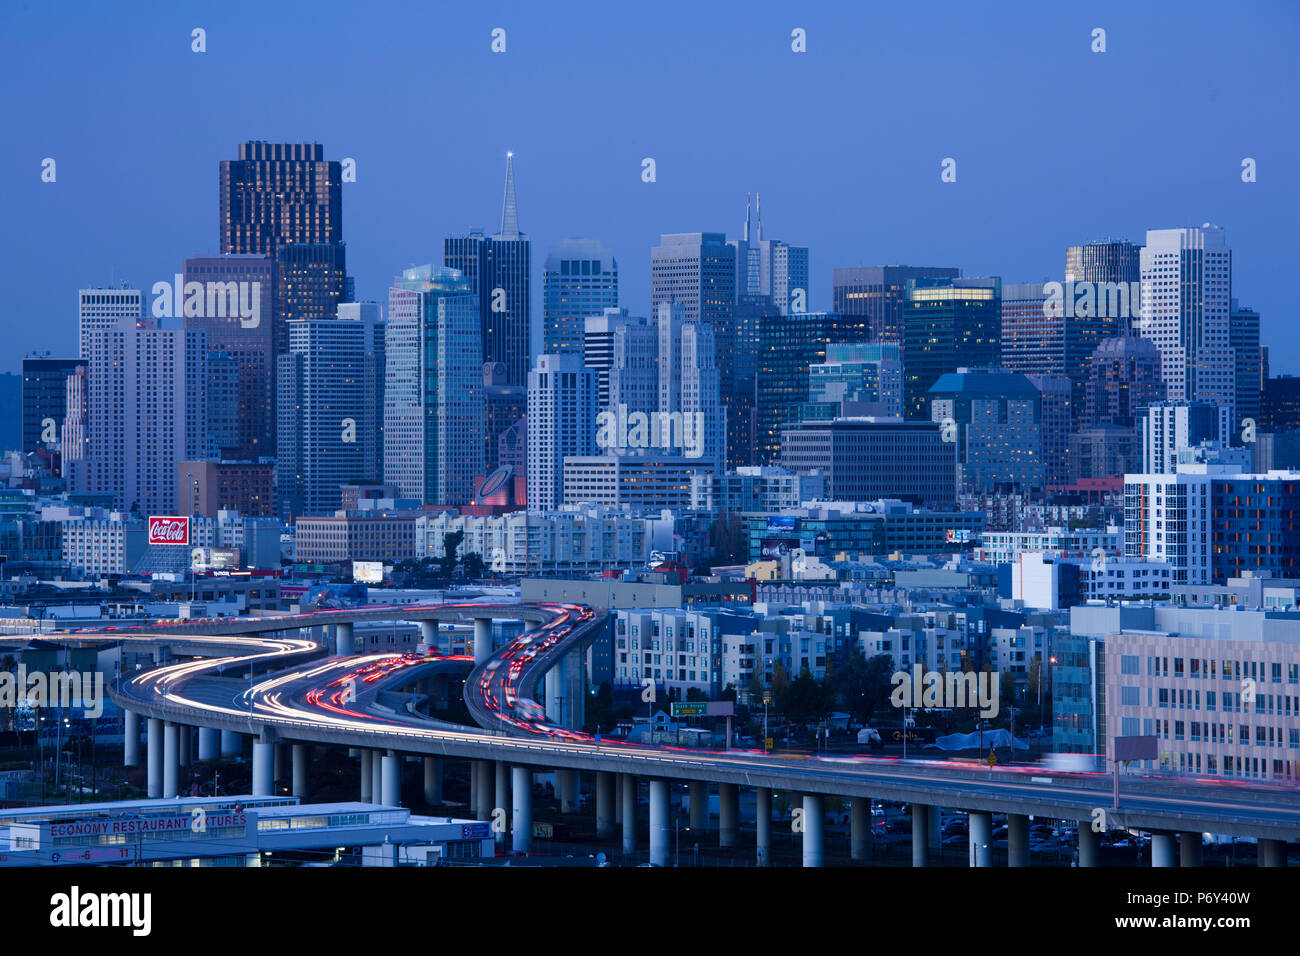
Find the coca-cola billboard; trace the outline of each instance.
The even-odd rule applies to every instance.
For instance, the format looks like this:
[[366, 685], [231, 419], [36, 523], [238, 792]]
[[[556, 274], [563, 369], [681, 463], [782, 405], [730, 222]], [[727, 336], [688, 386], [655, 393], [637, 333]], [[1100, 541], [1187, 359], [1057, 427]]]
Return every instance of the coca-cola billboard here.
[[181, 545], [188, 546], [190, 541], [189, 516], [150, 516], [148, 520], [148, 545]]

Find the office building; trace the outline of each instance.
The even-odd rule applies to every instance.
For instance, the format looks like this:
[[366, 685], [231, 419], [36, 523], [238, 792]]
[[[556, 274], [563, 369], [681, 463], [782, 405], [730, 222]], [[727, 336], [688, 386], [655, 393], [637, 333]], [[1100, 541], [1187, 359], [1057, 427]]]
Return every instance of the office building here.
[[178, 461], [202, 458], [207, 431], [206, 412], [207, 353], [204, 332], [192, 329], [163, 329], [155, 319], [124, 319], [110, 329], [92, 331], [88, 337], [88, 430], [87, 491], [111, 495], [116, 508], [143, 514], [174, 514], [178, 504], [176, 477]]
[[1220, 441], [1224, 438], [1221, 410], [1218, 406], [1205, 402], [1169, 402], [1152, 403], [1140, 412], [1140, 430], [1142, 449], [1142, 471], [1146, 473], [1172, 473], [1176, 470], [1179, 452], [1207, 441]]
[[1029, 491], [1045, 487], [1047, 471], [1043, 453], [1042, 395], [1026, 376], [993, 369], [962, 369], [941, 376], [929, 390], [932, 420], [950, 431], [957, 448], [959, 480], [964, 491], [978, 494], [999, 491]]
[[189, 490], [182, 493], [183, 512], [215, 519], [221, 511], [234, 511], [250, 517], [270, 517], [274, 515], [274, 483], [276, 462], [268, 457], [257, 461], [213, 460], [181, 461], [176, 468], [178, 485]]
[[841, 315], [862, 317], [867, 328], [860, 341], [904, 343], [904, 304], [907, 281], [915, 279], [955, 279], [961, 274], [958, 268], [890, 265], [869, 267], [836, 268], [833, 273], [833, 311]]
[[801, 420], [800, 407], [809, 401], [809, 377], [811, 365], [825, 362], [829, 343], [858, 343], [868, 341], [869, 327], [864, 316], [846, 316], [832, 312], [764, 316], [760, 319], [758, 365], [755, 383], [756, 453], [760, 464], [773, 463], [780, 454], [781, 428]]
[[489, 237], [480, 229], [471, 230], [469, 236], [448, 238], [444, 242], [444, 266], [459, 271], [468, 283], [468, 290], [478, 295], [480, 350], [483, 362], [505, 364], [505, 384], [526, 387], [529, 368], [531, 321], [531, 239], [519, 229], [512, 154], [508, 153], [500, 232]]
[[1081, 422], [1086, 427], [1106, 424], [1134, 428], [1142, 411], [1147, 405], [1164, 400], [1164, 387], [1160, 376], [1161, 360], [1159, 351], [1149, 340], [1134, 336], [1106, 338], [1100, 343], [1090, 359], [1085, 390], [1085, 407]]
[[219, 223], [220, 253], [271, 257], [276, 263], [276, 293], [274, 299], [275, 356], [288, 352], [288, 322], [290, 318], [333, 319], [340, 303], [351, 300], [351, 284], [346, 275], [342, 227], [341, 167], [337, 161], [326, 161], [321, 144], [250, 141], [239, 144], [237, 160], [222, 160], [219, 173], [220, 218]]
[[144, 315], [142, 290], [127, 288], [125, 284], [119, 289], [100, 288], [83, 289], [78, 292], [79, 319], [79, 358], [89, 359], [88, 339], [91, 332], [108, 330], [114, 327], [123, 319], [138, 319]]
[[23, 358], [22, 363], [22, 416], [21, 449], [25, 454], [43, 450], [51, 454], [59, 454], [61, 450], [61, 431], [68, 409], [68, 378], [86, 367], [85, 359]]
[[384, 393], [386, 381], [386, 325], [382, 316], [382, 307], [377, 302], [349, 302], [338, 305], [337, 319], [341, 321], [358, 322], [362, 328], [364, 360], [361, 382], [362, 406], [363, 418], [358, 421], [358, 443], [361, 447], [360, 471], [356, 477], [363, 481], [378, 481], [382, 479], [384, 450]]
[[438, 504], [466, 504], [474, 497], [473, 478], [483, 474], [484, 398], [481, 312], [474, 283], [456, 269], [427, 266], [406, 268], [390, 290], [385, 346], [386, 365], [384, 450], [384, 480], [398, 487], [402, 496]]
[[904, 421], [900, 419], [843, 418], [829, 421], [793, 423], [781, 431], [780, 465], [791, 472], [819, 471], [826, 476], [828, 498], [844, 501], [864, 501], [893, 498], [924, 505], [949, 506], [955, 502], [957, 473], [956, 443], [944, 440], [939, 423]]
[[789, 245], [783, 242], [764, 238], [760, 196], [758, 201], [756, 230], [751, 233], [751, 218], [749, 201], [747, 196], [746, 217], [741, 239], [726, 241], [735, 251], [735, 294], [737, 301], [747, 295], [768, 297], [779, 315], [794, 311], [808, 311], [809, 279], [809, 251], [807, 247]]
[[1282, 432], [1300, 429], [1300, 376], [1286, 375], [1265, 378], [1262, 392], [1259, 425], [1261, 431], [1274, 432]]
[[275, 455], [276, 438], [274, 377], [276, 268], [275, 259], [264, 255], [235, 254], [186, 258], [182, 277], [187, 291], [193, 282], [203, 286], [204, 296], [195, 303], [202, 308], [185, 308], [184, 327], [204, 332], [208, 353], [208, 422], [215, 453], [236, 459]]
[[527, 423], [527, 502], [531, 511], [551, 511], [564, 503], [566, 457], [593, 455], [597, 449], [597, 386], [596, 373], [584, 365], [580, 356], [572, 354], [544, 354], [539, 356], [529, 377]]
[[280, 513], [288, 522], [301, 515], [331, 515], [339, 506], [341, 485], [362, 477], [362, 437], [359, 432], [366, 413], [363, 389], [366, 331], [362, 322], [334, 319], [293, 319], [288, 322], [288, 352], [278, 358], [279, 414], [277, 475]]
[[995, 277], [955, 279], [909, 279], [904, 290], [903, 315], [904, 416], [911, 419], [929, 420], [929, 391], [942, 375], [956, 372], [959, 367], [998, 367], [1000, 361], [1001, 281]]
[[1161, 353], [1166, 396], [1171, 401], [1209, 401], [1227, 408], [1229, 421], [1235, 420], [1236, 382], [1236, 361], [1232, 348], [1231, 322], [1232, 258], [1223, 230], [1207, 223], [1200, 227], [1148, 231], [1146, 246], [1141, 252], [1141, 282], [1142, 296], [1139, 335], [1152, 341]]
[[1260, 314], [1256, 311], [1240, 305], [1234, 297], [1231, 301], [1230, 320], [1230, 344], [1235, 360], [1235, 383], [1234, 404], [1236, 412], [1236, 420], [1233, 424], [1234, 431], [1240, 435], [1245, 420], [1249, 419], [1258, 425], [1261, 407], [1263, 353], [1260, 344]]
[[587, 317], [604, 315], [606, 309], [618, 309], [618, 267], [611, 250], [599, 239], [564, 239], [552, 250], [545, 261], [543, 280], [543, 352], [559, 354], [568, 353], [583, 354]]

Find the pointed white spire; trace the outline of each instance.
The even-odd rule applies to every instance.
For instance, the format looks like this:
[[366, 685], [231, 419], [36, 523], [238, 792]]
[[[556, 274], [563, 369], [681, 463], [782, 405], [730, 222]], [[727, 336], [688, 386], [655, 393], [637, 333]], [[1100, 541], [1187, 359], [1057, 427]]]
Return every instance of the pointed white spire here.
[[744, 241], [748, 242], [750, 235], [751, 211], [751, 194], [747, 193], [746, 212], [745, 222], [743, 235]]
[[513, 152], [507, 152], [507, 158], [503, 205], [500, 233], [500, 237], [506, 239], [514, 239], [519, 237], [519, 232], [513, 168]]

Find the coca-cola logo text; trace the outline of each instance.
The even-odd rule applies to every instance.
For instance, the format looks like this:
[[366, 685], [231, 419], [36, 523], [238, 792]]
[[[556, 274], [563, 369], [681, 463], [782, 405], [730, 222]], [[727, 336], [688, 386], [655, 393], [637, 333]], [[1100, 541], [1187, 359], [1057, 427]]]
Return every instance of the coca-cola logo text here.
[[189, 545], [189, 518], [182, 516], [150, 516], [148, 524], [148, 544], [158, 544]]

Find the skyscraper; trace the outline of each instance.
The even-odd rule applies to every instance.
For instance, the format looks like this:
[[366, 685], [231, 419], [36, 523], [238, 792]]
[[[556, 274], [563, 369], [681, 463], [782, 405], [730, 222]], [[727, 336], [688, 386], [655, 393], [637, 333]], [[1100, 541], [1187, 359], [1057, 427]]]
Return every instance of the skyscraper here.
[[734, 334], [732, 326], [736, 296], [736, 249], [727, 243], [723, 233], [662, 234], [659, 245], [651, 249], [651, 311], [657, 314], [660, 302], [680, 303], [684, 320], [710, 323], [722, 332], [723, 341], [728, 341]]
[[92, 331], [88, 337], [88, 491], [112, 495], [116, 507], [129, 510], [138, 508], [141, 514], [171, 514], [178, 508], [176, 469], [178, 461], [201, 458], [206, 435], [207, 350], [203, 332], [195, 329], [163, 329], [156, 319], [124, 319], [111, 328]]
[[1167, 398], [1172, 401], [1209, 401], [1228, 407], [1230, 419], [1236, 399], [1236, 363], [1231, 344], [1231, 255], [1223, 230], [1207, 223], [1200, 227], [1148, 230], [1146, 246], [1141, 253], [1141, 305], [1140, 334], [1153, 342], [1160, 351]]
[[[639, 316], [629, 316], [627, 309], [605, 309], [602, 314], [585, 318], [583, 357], [585, 365], [597, 372], [599, 405], [602, 410], [617, 405], [619, 400], [614, 396], [618, 384], [610, 385], [615, 376], [631, 374], [630, 370], [637, 361], [644, 361], [652, 372], [655, 355], [653, 347], [654, 337], [649, 319]], [[620, 331], [626, 326], [634, 326], [648, 330], [650, 346], [643, 351], [627, 336], [637, 334]]]
[[929, 390], [942, 375], [956, 372], [959, 367], [997, 368], [1000, 364], [1001, 282], [997, 277], [986, 278], [908, 279], [904, 290], [903, 315], [904, 417], [916, 419], [929, 419]]
[[[266, 255], [232, 255], [193, 257], [184, 261], [184, 281], [187, 288], [191, 282], [204, 284], [203, 307], [197, 315], [184, 315], [184, 327], [203, 331], [209, 355], [208, 411], [210, 432], [223, 432], [216, 451], [224, 457], [251, 460], [275, 454], [276, 438], [274, 370], [275, 326], [273, 308], [275, 289], [275, 261]], [[246, 304], [258, 303], [256, 318], [241, 319], [238, 308], [230, 308], [232, 289], [237, 301], [240, 294], [239, 283], [249, 283], [242, 300]], [[226, 364], [215, 355], [229, 356], [234, 378], [232, 389], [220, 389], [218, 380]], [[214, 288], [212, 297], [206, 294], [208, 288]], [[206, 308], [210, 300], [215, 308]]]
[[277, 491], [282, 515], [287, 521], [305, 515], [330, 515], [341, 507], [340, 486], [362, 477], [363, 424], [366, 414], [363, 391], [366, 328], [363, 322], [332, 319], [291, 319], [288, 323], [288, 352], [278, 357], [279, 411], [277, 468], [278, 476]]
[[728, 240], [727, 244], [735, 249], [735, 293], [737, 300], [746, 295], [769, 296], [780, 315], [792, 311], [808, 311], [809, 275], [809, 249], [804, 246], [792, 246], [780, 241], [764, 238], [761, 211], [761, 196], [758, 203], [756, 230], [751, 232], [751, 211], [747, 196], [746, 217], [741, 239]]
[[960, 481], [965, 490], [972, 493], [990, 493], [1006, 489], [1025, 491], [1044, 488], [1047, 474], [1043, 453], [1043, 429], [1040, 391], [1026, 376], [997, 369], [962, 369], [943, 374], [929, 390], [932, 420], [955, 427]]
[[1139, 281], [1141, 247], [1125, 240], [1108, 240], [1068, 247], [1067, 251], [1064, 277], [1066, 282], [1113, 283]]
[[385, 327], [380, 304], [373, 302], [351, 302], [339, 304], [337, 318], [341, 321], [358, 322], [363, 330], [364, 364], [362, 378], [363, 418], [357, 422], [360, 430], [361, 462], [357, 478], [368, 481], [382, 480], [384, 448], [384, 396], [386, 380]]
[[59, 453], [61, 449], [61, 430], [67, 411], [67, 379], [86, 366], [84, 359], [24, 358], [22, 362], [22, 413], [21, 450], [25, 453], [32, 453], [43, 449], [50, 453]]
[[426, 265], [405, 269], [390, 290], [385, 346], [386, 366], [384, 448], [384, 482], [397, 485], [401, 495], [434, 504], [465, 504], [474, 497], [473, 478], [483, 473], [484, 404], [483, 399], [483, 364], [479, 301], [473, 282], [456, 269]]
[[351, 298], [346, 272], [342, 230], [341, 169], [339, 162], [326, 160], [321, 144], [284, 144], [250, 141], [239, 144], [238, 159], [220, 162], [220, 211], [219, 232], [221, 253], [269, 256], [277, 262], [275, 309], [275, 354], [287, 351], [287, 321], [292, 318], [335, 318], [338, 304]]
[[480, 313], [480, 351], [484, 362], [505, 364], [506, 384], [526, 386], [529, 365], [531, 322], [531, 239], [519, 231], [512, 154], [508, 153], [500, 233], [489, 237], [477, 228], [466, 237], [448, 238], [444, 241], [444, 265], [461, 273], [477, 296]]
[[799, 406], [809, 400], [809, 366], [826, 361], [828, 343], [851, 343], [867, 341], [868, 324], [863, 316], [845, 316], [832, 312], [764, 316], [760, 323], [755, 405], [756, 426], [755, 453], [761, 464], [771, 464], [779, 456], [782, 426], [799, 420]]
[[868, 329], [865, 341], [902, 343], [904, 338], [903, 306], [906, 283], [911, 279], [956, 279], [960, 274], [960, 269], [948, 267], [918, 267], [899, 265], [888, 266], [837, 268], [833, 271], [833, 310], [841, 315], [865, 317]]
[[611, 252], [599, 239], [564, 239], [552, 250], [545, 261], [543, 284], [544, 325], [543, 329], [545, 353], [562, 354], [568, 352], [582, 355], [584, 344], [585, 319], [618, 307], [618, 266]]
[[1234, 427], [1239, 430], [1244, 419], [1258, 420], [1261, 406], [1262, 382], [1261, 368], [1263, 359], [1260, 343], [1260, 317], [1257, 311], [1239, 305], [1234, 297], [1231, 301], [1230, 322], [1230, 345], [1234, 353], [1235, 363], [1235, 383], [1234, 400], [1237, 422]]
[[544, 354], [539, 356], [529, 376], [527, 426], [527, 502], [530, 511], [551, 511], [563, 504], [564, 460], [570, 456], [588, 456], [596, 453], [597, 386], [596, 372], [586, 367], [580, 356], [572, 354]]
[[125, 284], [119, 289], [97, 288], [79, 290], [79, 358], [89, 358], [88, 337], [91, 332], [112, 329], [122, 319], [136, 319], [144, 316], [142, 290], [126, 288]]
[[1085, 410], [1081, 420], [1086, 428], [1106, 424], [1135, 428], [1142, 408], [1164, 399], [1164, 388], [1160, 376], [1161, 359], [1158, 349], [1148, 340], [1135, 336], [1123, 336], [1102, 340], [1089, 362], [1089, 376], [1085, 389]]

